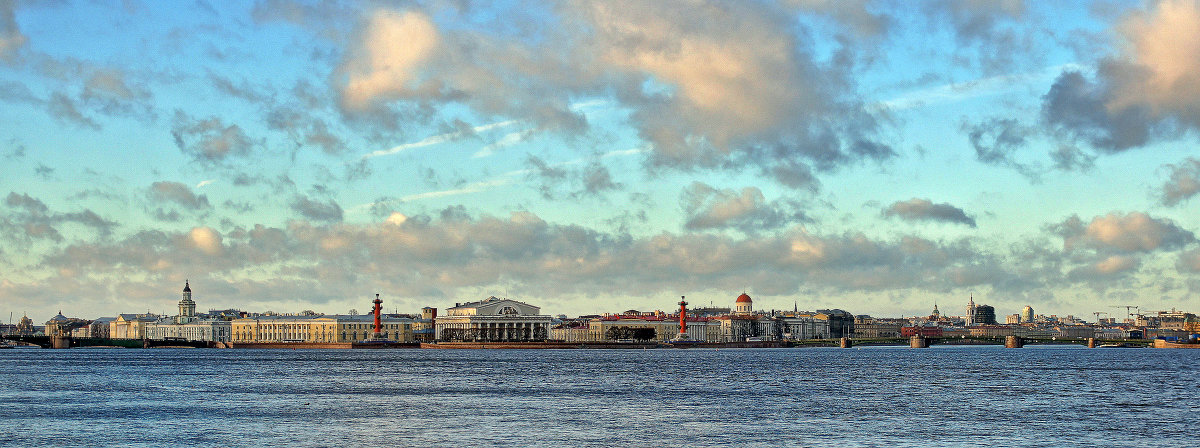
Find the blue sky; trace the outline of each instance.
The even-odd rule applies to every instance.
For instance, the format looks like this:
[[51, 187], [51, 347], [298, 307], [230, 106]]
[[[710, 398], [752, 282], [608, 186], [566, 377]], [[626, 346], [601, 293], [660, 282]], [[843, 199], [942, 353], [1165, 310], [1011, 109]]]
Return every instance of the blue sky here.
[[184, 279], [190, 279], [200, 307], [288, 312], [366, 309], [375, 292], [401, 313], [505, 294], [565, 315], [669, 308], [679, 294], [701, 304], [728, 305], [745, 289], [759, 308], [836, 308], [880, 316], [925, 314], [935, 304], [954, 314], [970, 295], [1008, 315], [1029, 304], [1040, 313], [1085, 316], [1129, 303], [1145, 310], [1196, 309], [1200, 294], [1200, 245], [1196, 241], [1200, 163], [1195, 147], [1200, 118], [1200, 5], [1194, 2], [855, 1], [713, 2], [238, 2], [0, 2], [0, 310], [44, 320], [58, 311], [89, 318], [125, 312], [172, 312]]

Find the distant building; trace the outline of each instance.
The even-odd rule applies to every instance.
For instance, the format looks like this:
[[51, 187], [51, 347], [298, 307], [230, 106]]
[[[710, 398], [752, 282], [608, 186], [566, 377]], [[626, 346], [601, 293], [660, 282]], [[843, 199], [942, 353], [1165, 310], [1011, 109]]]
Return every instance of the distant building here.
[[68, 318], [62, 315], [61, 310], [58, 314], [46, 322], [45, 332], [47, 336], [71, 336], [75, 329], [88, 326], [91, 322], [86, 320], [75, 318]]
[[1004, 323], [1011, 325], [1020, 324], [1022, 320], [1020, 314], [1012, 314], [1006, 316], [1006, 322]]
[[203, 317], [196, 315], [196, 304], [192, 298], [192, 292], [189, 282], [185, 280], [185, 285], [182, 291], [182, 298], [178, 303], [179, 314], [170, 319], [165, 318], [146, 323], [143, 330], [145, 339], [165, 340], [209, 341], [226, 342], [230, 341], [232, 332], [230, 321], [224, 319], [209, 317]]
[[[230, 321], [233, 343], [267, 342], [275, 343], [347, 343], [365, 340], [371, 337], [374, 331], [374, 314], [362, 315], [265, 315], [241, 318]], [[414, 319], [385, 315], [381, 315], [381, 335], [383, 339], [399, 342], [414, 342]]]
[[991, 305], [979, 305], [975, 307], [975, 314], [972, 320], [973, 325], [997, 325], [995, 310]]
[[145, 339], [145, 329], [148, 324], [158, 321], [159, 317], [158, 315], [146, 313], [148, 314], [119, 314], [110, 324], [110, 338], [115, 339]]
[[973, 300], [973, 294], [969, 297], [969, 301], [966, 307], [965, 322], [965, 326], [970, 326], [976, 324], [976, 305]]
[[16, 333], [22, 335], [32, 335], [36, 333], [36, 330], [31, 319], [27, 315], [23, 315], [22, 319], [18, 323], [16, 326]]
[[552, 316], [540, 314], [540, 307], [509, 299], [501, 299], [493, 296], [481, 301], [455, 304], [457, 306], [448, 309], [445, 316], [439, 317], [434, 321], [435, 339], [439, 341], [470, 341], [489, 342], [540, 341], [548, 339]]
[[1035, 313], [1033, 307], [1026, 305], [1022, 310], [1020, 314], [1020, 323], [1033, 323], [1035, 320]]
[[[677, 314], [673, 315], [658, 313], [623, 313], [598, 317], [588, 320], [585, 325], [575, 324], [566, 324], [551, 330], [551, 339], [572, 342], [610, 342], [631, 340], [665, 342], [669, 341], [679, 333], [679, 322]], [[712, 319], [703, 317], [693, 317], [689, 315], [687, 319], [687, 340], [713, 342], [720, 340], [720, 325]]]

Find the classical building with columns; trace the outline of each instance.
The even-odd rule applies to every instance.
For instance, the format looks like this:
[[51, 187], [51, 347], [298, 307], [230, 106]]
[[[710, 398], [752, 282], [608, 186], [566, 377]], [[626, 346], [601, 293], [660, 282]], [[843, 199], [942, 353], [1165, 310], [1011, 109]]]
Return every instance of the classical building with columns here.
[[437, 317], [434, 324], [435, 339], [439, 341], [468, 341], [491, 342], [538, 341], [546, 340], [549, 336], [549, 331], [552, 319], [550, 315], [540, 315], [540, 307], [513, 300], [490, 297], [479, 302], [460, 303], [446, 310], [446, 315]]
[[[232, 321], [232, 342], [237, 343], [259, 342], [280, 343], [348, 343], [357, 342], [370, 338], [374, 331], [373, 315], [328, 315], [313, 314], [309, 315], [263, 315], [236, 319]], [[413, 327], [415, 323], [413, 319], [385, 315], [381, 317], [382, 337], [392, 341], [406, 343], [414, 341]]]

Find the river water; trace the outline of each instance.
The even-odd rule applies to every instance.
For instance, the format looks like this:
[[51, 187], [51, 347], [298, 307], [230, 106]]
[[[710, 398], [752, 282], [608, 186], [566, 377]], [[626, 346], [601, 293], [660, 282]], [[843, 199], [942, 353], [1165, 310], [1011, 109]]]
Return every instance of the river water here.
[[705, 350], [402, 350], [26, 349], [0, 350], [0, 446], [370, 446], [575, 446], [676, 446], [889, 446], [1196, 446], [1200, 441], [1200, 350], [970, 347], [941, 346], [923, 350], [897, 347]]

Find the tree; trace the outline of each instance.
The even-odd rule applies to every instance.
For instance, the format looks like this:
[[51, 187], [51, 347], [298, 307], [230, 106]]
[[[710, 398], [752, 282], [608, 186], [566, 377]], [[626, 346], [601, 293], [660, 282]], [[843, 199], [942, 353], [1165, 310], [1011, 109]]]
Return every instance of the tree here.
[[640, 341], [648, 341], [654, 339], [656, 336], [656, 330], [653, 328], [637, 328], [632, 330], [632, 339]]

